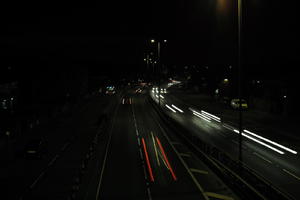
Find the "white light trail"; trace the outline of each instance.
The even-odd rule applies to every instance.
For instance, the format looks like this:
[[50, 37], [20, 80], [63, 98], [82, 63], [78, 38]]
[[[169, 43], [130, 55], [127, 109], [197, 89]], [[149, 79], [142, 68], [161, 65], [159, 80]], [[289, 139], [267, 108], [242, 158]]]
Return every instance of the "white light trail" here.
[[209, 113], [202, 110], [201, 109], [201, 113], [210, 117], [214, 120], [218, 122], [220, 122], [221, 118], [218, 117]]
[[260, 139], [270, 143], [287, 151], [294, 154], [297, 154], [297, 151], [295, 151], [289, 148], [279, 144], [268, 139], [258, 135], [254, 133], [247, 130], [244, 130], [244, 132], [245, 132]]
[[194, 112], [193, 113], [194, 115], [208, 122], [210, 122], [210, 120], [203, 117]]
[[[242, 136], [243, 136], [260, 144], [280, 154], [284, 154], [285, 153], [269, 145], [254, 138], [250, 136], [249, 136], [242, 132]], [[235, 133], [239, 133], [239, 130], [235, 129], [234, 130]]]
[[182, 113], [183, 113], [183, 111], [174, 105], [172, 104], [171, 106], [175, 109]]
[[159, 96], [163, 99], [165, 98], [161, 95]]
[[166, 107], [172, 111], [172, 112], [176, 113], [176, 111], [172, 108], [166, 104]]

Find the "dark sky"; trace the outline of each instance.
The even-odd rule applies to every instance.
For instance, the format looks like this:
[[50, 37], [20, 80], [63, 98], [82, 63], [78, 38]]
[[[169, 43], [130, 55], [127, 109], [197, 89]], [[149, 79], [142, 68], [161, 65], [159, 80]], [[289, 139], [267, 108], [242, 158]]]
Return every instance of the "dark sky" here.
[[[195, 64], [200, 65], [232, 65], [236, 59], [236, 29], [237, 31], [235, 1], [227, 0], [184, 0], [162, 1], [154, 0], [152, 1], [98, 1], [93, 3], [77, 2], [64, 3], [52, 1], [26, 2], [19, 4], [12, 2], [1, 4], [1, 22], [3, 30], [1, 32], [1, 66], [11, 65], [18, 67], [52, 67], [56, 65], [61, 66], [72, 67], [72, 63], [85, 65], [100, 72], [106, 71], [110, 73], [134, 71], [141, 66], [144, 52], [148, 48], [147, 40], [153, 37], [169, 40], [165, 48], [167, 59], [170, 64], [183, 65]], [[246, 71], [255, 74], [259, 73], [264, 76], [273, 75], [282, 75], [282, 68], [294, 71], [295, 62], [299, 62], [298, 16], [296, 6], [283, 0], [273, 1], [249, 0], [245, 6], [243, 35], [245, 62], [249, 65]], [[283, 75], [289, 76], [289, 72]]]

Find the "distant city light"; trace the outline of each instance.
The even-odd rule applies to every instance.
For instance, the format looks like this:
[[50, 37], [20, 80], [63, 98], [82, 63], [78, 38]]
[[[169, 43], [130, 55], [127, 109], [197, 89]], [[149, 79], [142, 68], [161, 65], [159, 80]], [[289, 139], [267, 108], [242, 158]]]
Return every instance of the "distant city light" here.
[[151, 39], [151, 43], [154, 43], [156, 41], [153, 39]]

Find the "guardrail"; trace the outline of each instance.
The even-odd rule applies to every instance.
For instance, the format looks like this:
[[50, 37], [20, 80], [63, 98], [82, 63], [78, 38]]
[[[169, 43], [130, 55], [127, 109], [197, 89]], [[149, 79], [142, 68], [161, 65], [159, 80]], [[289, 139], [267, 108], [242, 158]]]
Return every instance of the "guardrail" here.
[[[243, 199], [247, 199], [251, 200], [256, 199], [288, 200], [296, 200], [289, 195], [284, 193], [263, 177], [247, 166], [243, 163], [238, 162], [238, 161], [216, 147], [203, 141], [198, 137], [194, 135], [188, 130], [183, 126], [174, 120], [168, 115], [163, 111], [160, 108], [154, 100], [149, 96], [148, 100], [152, 105], [164, 123], [178, 136], [182, 139], [184, 143], [188, 145], [194, 153], [202, 159], [216, 174], [220, 176], [225, 183], [229, 186]], [[183, 132], [186, 134], [181, 134]]]

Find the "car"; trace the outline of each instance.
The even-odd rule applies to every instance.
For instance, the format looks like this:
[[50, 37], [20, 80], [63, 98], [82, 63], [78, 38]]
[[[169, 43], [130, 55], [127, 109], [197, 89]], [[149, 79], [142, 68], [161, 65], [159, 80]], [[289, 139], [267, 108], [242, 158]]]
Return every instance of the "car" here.
[[48, 153], [47, 145], [47, 141], [43, 139], [31, 139], [26, 145], [24, 151], [24, 157], [26, 158], [41, 159], [44, 155]]
[[127, 105], [132, 104], [132, 98], [128, 97], [123, 97], [122, 100], [122, 105]]
[[104, 92], [108, 95], [112, 95], [115, 94], [115, 87], [113, 86], [109, 86], [106, 88], [106, 92]]
[[142, 93], [142, 89], [140, 88], [138, 88], [135, 90], [136, 94], [141, 94]]
[[[240, 105], [239, 99], [232, 99], [230, 104], [233, 109], [238, 109], [239, 107], [239, 103]], [[248, 106], [247, 102], [243, 99], [241, 99], [241, 108], [243, 109], [247, 109], [248, 107]]]

